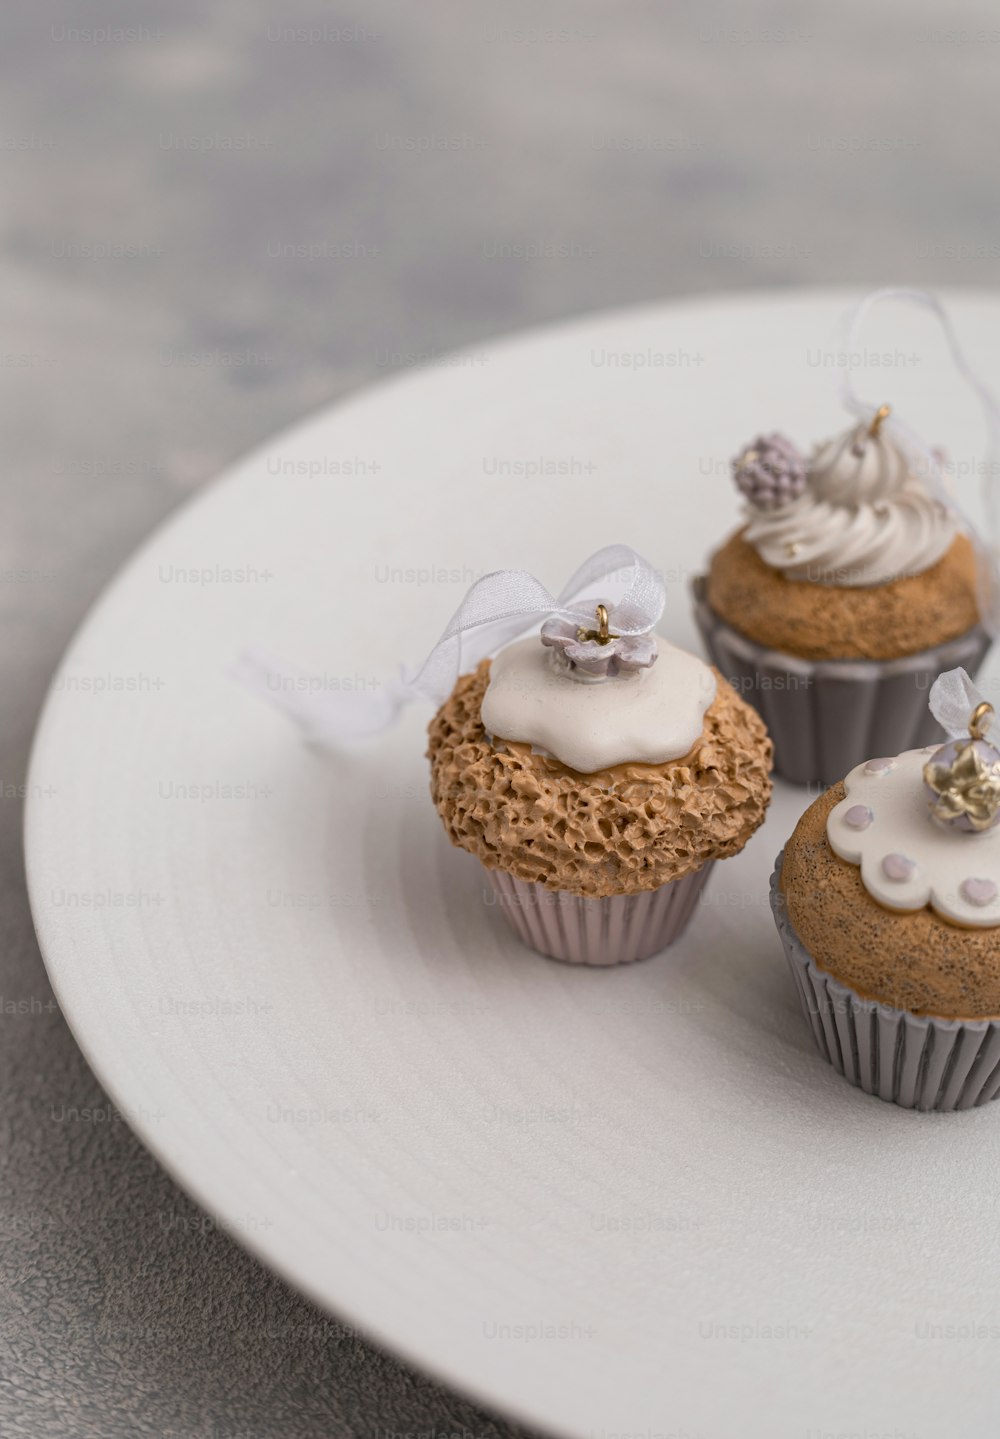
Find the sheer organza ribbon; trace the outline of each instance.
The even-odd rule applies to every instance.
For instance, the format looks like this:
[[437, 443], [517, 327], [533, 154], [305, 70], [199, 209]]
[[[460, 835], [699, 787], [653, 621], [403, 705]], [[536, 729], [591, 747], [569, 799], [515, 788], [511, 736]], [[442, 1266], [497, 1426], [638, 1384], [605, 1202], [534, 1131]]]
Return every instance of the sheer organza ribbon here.
[[[474, 669], [479, 662], [551, 616], [591, 629], [598, 602], [607, 604], [612, 630], [620, 636], [648, 634], [660, 619], [665, 603], [665, 588], [660, 574], [629, 545], [610, 545], [589, 556], [556, 597], [530, 573], [520, 570], [501, 570], [484, 575], [473, 584], [426, 659], [415, 671], [388, 682], [375, 693], [319, 693], [307, 673], [254, 652], [244, 654], [237, 663], [234, 677], [297, 721], [310, 743], [335, 745], [377, 734], [390, 727], [405, 704], [421, 698], [439, 706], [448, 695], [461, 671]], [[602, 588], [610, 583], [621, 592], [615, 601]]]
[[[965, 670], [960, 667], [940, 674], [929, 691], [928, 703], [932, 714], [951, 739], [955, 739], [968, 736], [973, 713], [984, 701], [984, 697]], [[993, 717], [990, 713], [982, 723], [983, 733], [992, 725]]]
[[[1000, 501], [996, 492], [1000, 479], [1000, 406], [993, 394], [965, 358], [947, 312], [935, 296], [917, 289], [888, 287], [876, 290], [863, 297], [846, 315], [842, 327], [844, 349], [848, 356], [855, 351], [863, 327], [873, 307], [886, 300], [896, 300], [928, 310], [939, 322], [957, 372], [975, 394], [983, 412], [987, 434], [983, 465], [983, 506], [986, 529], [985, 537], [964, 511], [945, 480], [941, 458], [918, 433], [891, 414], [884, 422], [884, 428], [910, 457], [911, 463], [931, 494], [950, 510], [974, 546], [977, 563], [978, 600], [983, 623], [993, 638], [1000, 636]], [[840, 377], [840, 395], [847, 409], [858, 418], [871, 423], [879, 408], [858, 396], [849, 364]]]

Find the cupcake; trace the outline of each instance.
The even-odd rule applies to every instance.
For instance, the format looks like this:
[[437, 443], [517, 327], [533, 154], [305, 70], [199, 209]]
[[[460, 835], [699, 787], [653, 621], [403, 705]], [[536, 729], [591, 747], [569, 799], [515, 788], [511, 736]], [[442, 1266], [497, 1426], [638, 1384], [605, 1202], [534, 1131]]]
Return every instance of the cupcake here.
[[935, 674], [958, 665], [975, 674], [991, 642], [980, 619], [980, 583], [976, 550], [943, 493], [939, 459], [922, 452], [882, 406], [873, 416], [818, 447], [809, 459], [779, 433], [760, 436], [733, 461], [733, 476], [745, 502], [745, 523], [711, 558], [707, 574], [694, 581], [695, 613], [706, 647], [717, 666], [764, 717], [775, 744], [775, 772], [793, 782], [829, 785], [870, 755], [928, 743], [938, 734], [924, 701]]
[[763, 819], [770, 795], [771, 746], [762, 721], [717, 672], [653, 632], [625, 639], [616, 633], [623, 610], [598, 601], [590, 628], [551, 617], [538, 633], [509, 645], [460, 677], [428, 728], [432, 798], [451, 842], [481, 860], [494, 902], [526, 945], [551, 958], [592, 965], [609, 965], [648, 957], [672, 943], [685, 929], [714, 863], [740, 851]]
[[586, 560], [557, 598], [525, 571], [497, 571], [476, 581], [421, 667], [374, 695], [317, 695], [300, 673], [259, 656], [245, 655], [237, 671], [241, 681], [294, 717], [311, 743], [339, 747], [385, 729], [410, 700], [431, 700], [438, 710], [428, 729], [432, 797], [450, 840], [483, 864], [493, 900], [523, 941], [546, 956], [588, 965], [609, 965], [647, 957], [673, 943], [688, 922], [714, 862], [738, 853], [763, 820], [771, 792], [772, 747], [761, 719], [715, 670], [654, 632], [666, 601], [662, 577], [627, 545], [607, 546]]
[[863, 1091], [907, 1108], [946, 1111], [980, 1106], [1000, 1094], [1000, 750], [988, 737], [993, 714], [962, 670], [942, 677], [932, 692], [932, 710], [952, 737], [942, 747], [928, 746], [862, 763], [806, 809], [776, 865], [771, 896], [775, 919], [809, 1027], [821, 1056]]

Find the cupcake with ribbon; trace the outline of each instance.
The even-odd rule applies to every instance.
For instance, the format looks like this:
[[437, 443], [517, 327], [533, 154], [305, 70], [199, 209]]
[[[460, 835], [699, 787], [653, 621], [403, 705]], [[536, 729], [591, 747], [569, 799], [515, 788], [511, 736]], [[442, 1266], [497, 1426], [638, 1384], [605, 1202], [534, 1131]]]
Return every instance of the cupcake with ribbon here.
[[956, 1111], [981, 1105], [1000, 1095], [1000, 750], [994, 712], [963, 669], [941, 675], [930, 692], [930, 711], [949, 737], [947, 742], [868, 760], [807, 808], [776, 864], [771, 897], [776, 922], [810, 1030], [821, 1056], [863, 1091], [908, 1108]]
[[[996, 561], [961, 514], [944, 481], [942, 459], [895, 418], [888, 403], [875, 408], [858, 401], [848, 383], [845, 399], [858, 418], [843, 432], [806, 456], [784, 435], [766, 433], [747, 445], [733, 461], [733, 479], [746, 504], [743, 526], [711, 557], [707, 574], [694, 582], [696, 618], [712, 660], [764, 717], [776, 745], [776, 772], [792, 782], [831, 784], [868, 755], [928, 743], [937, 732], [924, 700], [935, 674], [959, 665], [974, 674], [989, 647]], [[988, 394], [980, 390], [992, 431], [997, 413]], [[939, 310], [929, 297], [910, 297]], [[859, 317], [881, 294], [866, 300]]]
[[[770, 794], [771, 745], [759, 717], [711, 667], [654, 633], [664, 605], [663, 585], [647, 563], [627, 547], [615, 546], [594, 555], [557, 598], [540, 595], [530, 575], [492, 577], [474, 586], [455, 621], [464, 630], [464, 614], [481, 613], [495, 591], [505, 611], [518, 591], [536, 605], [540, 628], [463, 671], [430, 724], [431, 795], [449, 838], [483, 863], [497, 904], [525, 944], [555, 959], [604, 966], [650, 956], [673, 942], [688, 923], [713, 864], [740, 851], [763, 819]], [[612, 574], [625, 584], [617, 602], [607, 596]]]
[[771, 744], [761, 719], [715, 670], [655, 632], [666, 601], [662, 579], [636, 551], [618, 544], [599, 551], [583, 564], [558, 597], [525, 571], [496, 571], [477, 580], [419, 670], [378, 694], [314, 697], [295, 675], [266, 661], [244, 658], [239, 677], [299, 720], [311, 741], [337, 744], [384, 730], [404, 703], [422, 698], [438, 707], [429, 729], [430, 794], [450, 841], [482, 862], [491, 901], [527, 945], [549, 957], [591, 965], [609, 965], [650, 956], [676, 940], [689, 920], [714, 863], [740, 852], [764, 817], [771, 791]]

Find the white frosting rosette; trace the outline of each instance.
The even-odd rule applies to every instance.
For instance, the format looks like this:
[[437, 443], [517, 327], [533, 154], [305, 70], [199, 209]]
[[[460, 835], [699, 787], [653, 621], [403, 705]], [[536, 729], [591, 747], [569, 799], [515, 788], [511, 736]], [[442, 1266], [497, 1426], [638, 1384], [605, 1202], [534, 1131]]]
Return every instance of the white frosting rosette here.
[[954, 515], [930, 490], [919, 472], [920, 464], [889, 420], [870, 424], [860, 423], [818, 447], [809, 462], [804, 492], [790, 503], [764, 510], [751, 506], [745, 537], [766, 563], [791, 579], [844, 587], [873, 586], [924, 572], [941, 559], [953, 542], [959, 526]]

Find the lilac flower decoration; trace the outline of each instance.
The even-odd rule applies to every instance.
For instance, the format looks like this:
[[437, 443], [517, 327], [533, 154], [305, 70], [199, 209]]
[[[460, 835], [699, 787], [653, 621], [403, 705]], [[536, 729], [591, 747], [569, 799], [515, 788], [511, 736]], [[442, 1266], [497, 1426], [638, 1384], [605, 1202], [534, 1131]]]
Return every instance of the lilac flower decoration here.
[[652, 632], [627, 636], [615, 635], [605, 607], [599, 606], [596, 628], [585, 630], [573, 623], [554, 616], [544, 622], [540, 636], [542, 644], [555, 650], [572, 669], [588, 679], [601, 680], [634, 673], [653, 664], [657, 656], [656, 638]]
[[791, 502], [805, 491], [807, 480], [808, 462], [794, 443], [778, 432], [759, 437], [732, 461], [733, 478], [738, 488], [754, 507], [764, 510], [774, 509]]

